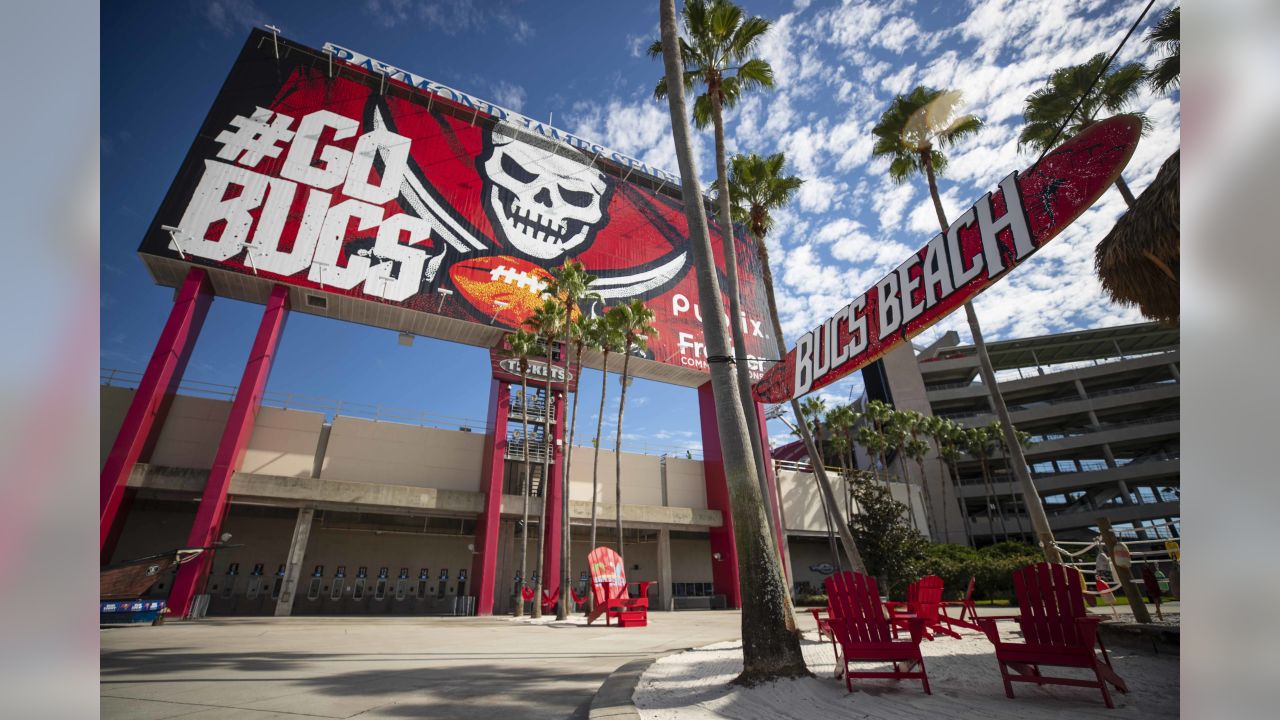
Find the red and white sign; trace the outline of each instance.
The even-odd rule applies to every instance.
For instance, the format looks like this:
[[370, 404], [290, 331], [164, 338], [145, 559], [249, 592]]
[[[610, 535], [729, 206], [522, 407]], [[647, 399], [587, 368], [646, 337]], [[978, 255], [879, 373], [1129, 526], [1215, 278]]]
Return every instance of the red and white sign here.
[[1082, 214], [1113, 184], [1131, 157], [1141, 133], [1141, 121], [1133, 115], [1122, 115], [1096, 123], [1045, 156], [1041, 162], [1024, 173], [1012, 172], [1000, 182], [998, 190], [987, 194], [882, 280], [798, 340], [795, 347], [754, 386], [753, 395], [762, 402], [777, 403], [820, 389], [865, 366], [945, 317], [1025, 260]]
[[[652, 172], [576, 139], [569, 143], [553, 128], [512, 126], [493, 106], [466, 106], [464, 98], [405, 83], [406, 74], [382, 76], [362, 65], [284, 40], [254, 30], [222, 88], [140, 248], [143, 257], [196, 265], [361, 301], [360, 321], [380, 325], [387, 305], [494, 328], [517, 329], [541, 302], [549, 271], [574, 258], [598, 279], [589, 288], [604, 300], [579, 311], [596, 314], [637, 297], [654, 311], [656, 332], [645, 359], [706, 373], [707, 355], [683, 207]], [[761, 358], [776, 357], [776, 344], [767, 329], [763, 284], [754, 243], [740, 231], [736, 248], [747, 347], [740, 350], [758, 377], [763, 371]], [[721, 242], [715, 242], [717, 272], [727, 272]]]

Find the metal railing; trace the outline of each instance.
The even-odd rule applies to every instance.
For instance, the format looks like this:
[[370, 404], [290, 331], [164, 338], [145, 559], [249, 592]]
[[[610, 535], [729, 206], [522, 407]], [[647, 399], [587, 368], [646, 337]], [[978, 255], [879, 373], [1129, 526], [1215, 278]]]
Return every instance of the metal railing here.
[[[1011, 404], [1007, 406], [1010, 412], [1017, 412], [1032, 409], [1088, 400], [1117, 395], [1127, 394], [1162, 386], [1177, 385], [1174, 381], [1142, 383], [1141, 384], [1088, 393], [1085, 397], [1075, 396], [1063, 397], [1016, 404]], [[973, 411], [962, 411], [947, 413], [937, 413], [936, 416], [950, 419], [956, 419], [995, 414], [990, 410], [975, 410]]]
[[[1009, 368], [997, 370], [995, 374], [998, 383], [1016, 380], [1040, 377], [1054, 379], [1054, 375], [1065, 375], [1075, 370], [1142, 358], [1177, 353], [1172, 349], [1157, 350], [1122, 356], [1111, 356], [1088, 360], [1067, 362], [1040, 366], [1047, 372], [1028, 376], [1020, 374], [1019, 370], [1035, 370], [1036, 366], [1028, 366], [1021, 368]], [[980, 377], [975, 377], [972, 381], [934, 384], [926, 384], [926, 391], [960, 388], [973, 386], [978, 387], [984, 386]]]

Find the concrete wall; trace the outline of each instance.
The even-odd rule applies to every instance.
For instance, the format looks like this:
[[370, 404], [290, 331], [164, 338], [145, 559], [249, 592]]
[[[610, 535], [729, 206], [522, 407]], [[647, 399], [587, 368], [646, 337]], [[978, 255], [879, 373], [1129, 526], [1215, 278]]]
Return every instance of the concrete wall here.
[[[658, 457], [624, 452], [622, 456], [622, 496], [624, 504], [662, 506], [661, 476]], [[575, 448], [573, 461], [570, 471], [570, 499], [590, 502], [592, 490], [592, 463], [593, 449]], [[610, 450], [601, 449], [599, 460], [599, 486], [600, 500], [612, 502], [615, 496], [615, 454]]]
[[671, 542], [672, 578], [673, 582], [712, 582], [712, 561], [709, 540], [705, 539], [693, 539], [673, 538]]
[[230, 411], [231, 402], [179, 395], [175, 398], [157, 435], [154, 449], [150, 455], [149, 462], [156, 465], [203, 469], [211, 467]]
[[240, 468], [240, 472], [288, 477], [312, 477], [316, 453], [325, 416], [320, 413], [265, 407], [260, 409], [250, 441]]
[[475, 583], [471, 575], [472, 552], [467, 547], [475, 542], [472, 536], [447, 536], [385, 532], [379, 533], [363, 530], [337, 529], [326, 525], [321, 514], [317, 513], [311, 532], [302, 568], [300, 587], [305, 587], [315, 565], [324, 564], [324, 585], [329, 585], [338, 565], [346, 565], [347, 594], [360, 566], [368, 569], [367, 592], [372, 593], [380, 566], [389, 568], [390, 583], [393, 587], [401, 567], [408, 567], [410, 579], [416, 581], [421, 568], [428, 568], [431, 587], [434, 591], [442, 569], [447, 569], [449, 574], [446, 594], [455, 594], [459, 569], [465, 569], [468, 573], [466, 593], [471, 594]]
[[131, 388], [112, 387], [102, 386], [100, 394], [100, 470], [105, 462], [136, 391]]
[[340, 416], [334, 419], [321, 471], [321, 479], [384, 484], [479, 492], [484, 434], [444, 430]]
[[[781, 469], [778, 474], [779, 491], [782, 497], [782, 509], [785, 527], [789, 530], [812, 531], [826, 531], [827, 526], [817, 486], [811, 474]], [[841, 488], [834, 488], [838, 496]]]
[[687, 459], [667, 458], [667, 477], [668, 505], [682, 507], [707, 508], [705, 475], [704, 477], [703, 462]]
[[797, 584], [808, 583], [812, 592], [819, 594], [823, 592], [823, 581], [828, 575], [812, 568], [833, 564], [830, 549], [826, 538], [800, 538], [793, 536], [789, 541], [792, 564], [793, 582]]

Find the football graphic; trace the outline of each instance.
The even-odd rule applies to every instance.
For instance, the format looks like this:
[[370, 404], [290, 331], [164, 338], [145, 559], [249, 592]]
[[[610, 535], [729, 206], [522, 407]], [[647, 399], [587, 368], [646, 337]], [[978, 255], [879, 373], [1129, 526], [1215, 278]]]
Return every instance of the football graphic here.
[[452, 266], [449, 273], [454, 285], [465, 300], [480, 314], [488, 318], [496, 318], [496, 323], [510, 327], [519, 327], [542, 303], [545, 289], [552, 278], [547, 271], [526, 260], [509, 256], [485, 256], [465, 260]]

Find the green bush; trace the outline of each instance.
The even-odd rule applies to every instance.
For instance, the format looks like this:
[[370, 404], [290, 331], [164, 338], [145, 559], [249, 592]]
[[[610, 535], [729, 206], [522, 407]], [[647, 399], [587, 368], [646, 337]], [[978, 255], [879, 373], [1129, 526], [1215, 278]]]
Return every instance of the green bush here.
[[795, 607], [827, 607], [827, 595], [797, 595], [795, 603]]
[[944, 579], [947, 599], [962, 599], [970, 577], [976, 578], [975, 599], [1013, 599], [1012, 576], [1013, 572], [1027, 565], [1039, 562], [1044, 558], [1037, 548], [1028, 544], [1015, 542], [1003, 542], [976, 550], [970, 547], [937, 543], [929, 543], [924, 550], [923, 557], [919, 562], [920, 575], [936, 575]]

